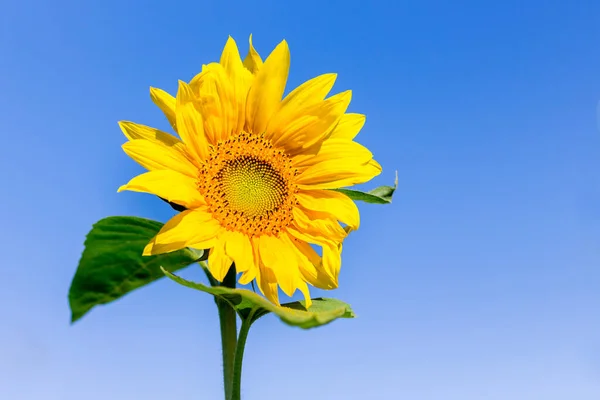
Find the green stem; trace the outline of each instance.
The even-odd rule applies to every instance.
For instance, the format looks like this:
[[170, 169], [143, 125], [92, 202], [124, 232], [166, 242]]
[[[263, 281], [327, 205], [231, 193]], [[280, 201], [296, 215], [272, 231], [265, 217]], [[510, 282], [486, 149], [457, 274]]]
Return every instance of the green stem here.
[[242, 320], [242, 324], [240, 329], [235, 355], [233, 377], [232, 396], [230, 400], [241, 400], [241, 378], [243, 357], [246, 341], [252, 321], [253, 316], [251, 312], [251, 315], [246, 318]]
[[[236, 312], [229, 303], [216, 297], [215, 299], [218, 309], [220, 323], [222, 347], [223, 365], [223, 376], [224, 382], [225, 400], [230, 400], [234, 375], [234, 360], [237, 342], [237, 317]], [[236, 279], [235, 266], [232, 266], [225, 277], [221, 285], [230, 288], [235, 288], [236, 284]]]

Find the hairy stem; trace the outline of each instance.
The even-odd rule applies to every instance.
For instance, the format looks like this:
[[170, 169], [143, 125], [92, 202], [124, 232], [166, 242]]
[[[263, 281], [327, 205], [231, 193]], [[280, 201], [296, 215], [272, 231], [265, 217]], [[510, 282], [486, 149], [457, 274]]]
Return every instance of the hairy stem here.
[[241, 400], [241, 378], [243, 357], [246, 341], [252, 321], [252, 314], [247, 318], [242, 320], [242, 324], [240, 329], [235, 355], [233, 375], [232, 395], [230, 400]]
[[[225, 301], [215, 297], [218, 310], [220, 323], [222, 347], [223, 369], [223, 375], [225, 396], [225, 400], [229, 400], [231, 396], [234, 374], [234, 360], [237, 343], [237, 318], [236, 311]], [[235, 288], [236, 282], [235, 266], [232, 266], [225, 277], [221, 285], [230, 288]]]

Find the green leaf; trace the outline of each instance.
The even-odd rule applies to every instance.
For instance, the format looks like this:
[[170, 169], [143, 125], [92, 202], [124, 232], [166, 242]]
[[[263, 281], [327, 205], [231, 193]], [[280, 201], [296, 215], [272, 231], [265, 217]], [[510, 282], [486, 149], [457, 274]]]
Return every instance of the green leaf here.
[[85, 247], [69, 291], [69, 302], [72, 315], [71, 321], [74, 322], [79, 319], [95, 306], [111, 302], [136, 289], [163, 277], [161, 266], [170, 271], [179, 270], [200, 259], [203, 253], [197, 250], [187, 249], [155, 256], [142, 256], [143, 249], [162, 227], [163, 223], [136, 217], [108, 217], [97, 222], [87, 236], [85, 242]]
[[387, 204], [391, 203], [393, 195], [397, 187], [398, 181], [398, 177], [396, 172], [396, 176], [394, 186], [381, 186], [374, 189], [368, 192], [364, 192], [356, 190], [346, 189], [334, 189], [347, 195], [349, 197], [354, 200], [363, 201], [368, 203], [381, 204]]
[[305, 310], [304, 301], [295, 302], [284, 304], [280, 307], [273, 304], [263, 297], [251, 291], [244, 289], [233, 289], [221, 286], [209, 287], [199, 283], [188, 281], [163, 269], [164, 274], [176, 282], [184, 286], [208, 293], [225, 300], [236, 310], [242, 319], [250, 318], [254, 321], [270, 312], [276, 314], [281, 320], [287, 324], [305, 329], [321, 326], [340, 318], [354, 318], [354, 314], [349, 305], [339, 300], [323, 298], [312, 299], [313, 303], [309, 310]]

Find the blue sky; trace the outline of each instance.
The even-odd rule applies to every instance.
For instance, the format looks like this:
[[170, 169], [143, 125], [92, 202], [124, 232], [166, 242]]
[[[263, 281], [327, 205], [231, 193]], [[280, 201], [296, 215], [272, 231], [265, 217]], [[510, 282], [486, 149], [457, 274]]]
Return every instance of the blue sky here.
[[[393, 206], [361, 205], [362, 225], [345, 246], [340, 288], [328, 295], [351, 303], [359, 317], [309, 331], [290, 328], [272, 317], [262, 319], [251, 331], [246, 351], [243, 388], [244, 399], [585, 400], [600, 399], [600, 123], [599, 3], [590, 1], [412, 2], [304, 1], [211, 2], [7, 1], [0, 12], [0, 129], [4, 151], [0, 160], [3, 192], [1, 209], [3, 254], [0, 294], [0, 397], [4, 399], [220, 399], [221, 371], [217, 315], [211, 298], [163, 280], [94, 311], [70, 327], [67, 293], [88, 230], [96, 220], [111, 215], [135, 215], [165, 221], [172, 213], [158, 200], [142, 194], [116, 193], [116, 188], [141, 171], [119, 148], [124, 141], [116, 122], [123, 119], [167, 129], [166, 120], [149, 99], [149, 85], [175, 92], [178, 79], [189, 80], [205, 63], [216, 60], [229, 34], [245, 53], [250, 32], [258, 51], [265, 55], [283, 38], [290, 43], [292, 63], [288, 89], [320, 73], [338, 72], [335, 91], [354, 90], [350, 110], [367, 114], [367, 123], [357, 140], [369, 147], [385, 169], [368, 187], [391, 183], [397, 169], [400, 183]], [[184, 276], [201, 280], [198, 269], [189, 269]]]

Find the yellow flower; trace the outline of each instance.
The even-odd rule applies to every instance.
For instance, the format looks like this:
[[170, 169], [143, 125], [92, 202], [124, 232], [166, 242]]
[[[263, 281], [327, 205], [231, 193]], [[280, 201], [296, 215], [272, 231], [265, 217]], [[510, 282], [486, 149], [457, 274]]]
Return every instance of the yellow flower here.
[[[341, 248], [348, 231], [359, 228], [359, 212], [354, 202], [344, 194], [331, 190], [368, 181], [382, 171], [368, 149], [353, 141], [365, 122], [365, 115], [345, 113], [351, 99], [351, 90], [326, 98], [336, 79], [336, 74], [325, 74], [305, 82], [282, 99], [289, 71], [290, 57], [287, 43], [283, 40], [264, 62], [254, 48], [251, 36], [249, 53], [242, 63], [235, 40], [228, 38], [219, 63], [210, 63], [188, 84], [180, 81], [176, 98], [157, 88], [151, 88], [152, 101], [162, 110], [181, 139], [150, 127], [124, 121], [119, 124], [129, 141], [123, 145], [124, 152], [150, 171], [136, 177], [119, 189], [153, 194], [187, 208], [166, 223], [144, 250], [145, 255], [164, 253], [187, 247], [210, 250], [208, 261], [210, 273], [221, 282], [234, 261], [241, 285], [256, 279], [259, 289], [272, 303], [279, 304], [278, 285], [289, 297], [299, 288], [310, 307], [308, 284], [325, 289], [337, 288], [341, 260]], [[322, 247], [322, 256], [317, 253], [311, 244]]]

